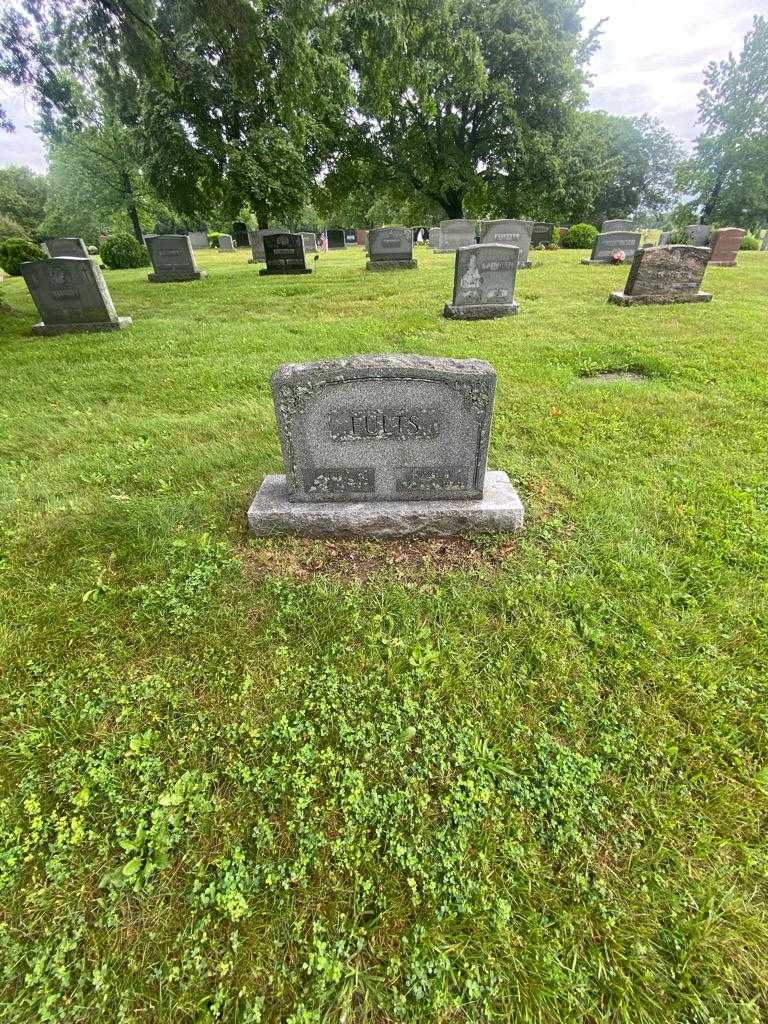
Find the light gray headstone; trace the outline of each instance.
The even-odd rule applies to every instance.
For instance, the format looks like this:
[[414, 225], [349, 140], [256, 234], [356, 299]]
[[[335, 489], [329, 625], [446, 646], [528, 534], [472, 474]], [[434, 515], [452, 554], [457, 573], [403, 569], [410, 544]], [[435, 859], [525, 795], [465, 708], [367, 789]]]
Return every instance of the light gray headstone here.
[[761, 250], [762, 251], [768, 251], [768, 230], [767, 230], [763, 239]]
[[411, 228], [399, 226], [374, 228], [370, 230], [368, 237], [368, 251], [370, 258], [366, 265], [367, 270], [414, 269], [418, 264], [413, 258], [413, 233]]
[[98, 265], [87, 257], [57, 257], [46, 260], [21, 263], [22, 274], [42, 319], [32, 330], [39, 335], [85, 331], [117, 330], [130, 324], [132, 319], [118, 317], [103, 275]]
[[145, 239], [154, 271], [148, 275], [148, 280], [153, 283], [160, 283], [199, 280], [205, 277], [207, 273], [199, 271], [189, 236], [185, 235], [147, 235]]
[[627, 260], [633, 259], [635, 253], [640, 246], [641, 237], [640, 233], [616, 231], [605, 234], [600, 234], [595, 241], [590, 259], [581, 261], [584, 263], [610, 263], [614, 253], [621, 251]]
[[234, 252], [236, 249], [232, 236], [229, 234], [220, 234], [218, 241], [218, 247], [220, 251], [227, 252]]
[[209, 245], [208, 232], [200, 231], [189, 233], [190, 242], [193, 249], [198, 250], [208, 249]]
[[439, 250], [441, 243], [441, 232], [439, 226], [429, 228], [429, 245], [434, 250]]
[[62, 257], [71, 257], [80, 258], [89, 256], [87, 246], [82, 238], [66, 237], [60, 238], [50, 238], [45, 240], [42, 247], [48, 254], [51, 258]]
[[303, 238], [302, 233], [280, 232], [267, 233], [263, 238], [265, 252], [266, 268], [259, 271], [259, 275], [285, 275], [308, 274], [312, 272], [311, 268], [306, 268]]
[[709, 246], [711, 251], [710, 260], [711, 265], [725, 267], [735, 267], [737, 263], [737, 257], [740, 250], [741, 243], [746, 234], [746, 229], [735, 227], [725, 227], [713, 231], [710, 237]]
[[624, 232], [631, 232], [636, 230], [636, 225], [631, 219], [625, 218], [611, 219], [603, 221], [601, 228], [601, 234], [619, 231]]
[[517, 314], [519, 306], [514, 300], [514, 291], [516, 275], [519, 265], [519, 250], [514, 246], [484, 243], [463, 248], [457, 251], [455, 261], [453, 301], [444, 307], [444, 315], [449, 318], [467, 320], [488, 319]]
[[317, 253], [317, 240], [315, 232], [301, 232], [304, 243], [304, 249], [305, 253]]
[[277, 227], [268, 229], [248, 230], [248, 236], [252, 251], [252, 256], [249, 263], [265, 262], [264, 239], [265, 235], [277, 233], [287, 233], [289, 229], [284, 227]]
[[515, 245], [519, 250], [519, 268], [530, 268], [529, 253], [534, 225], [533, 221], [514, 219], [505, 219], [503, 220], [493, 220], [481, 222], [480, 240], [481, 244], [496, 244]]
[[476, 243], [474, 223], [464, 219], [451, 219], [441, 221], [438, 252], [454, 252], [458, 249]]
[[659, 239], [658, 246], [664, 246], [670, 244], [670, 240], [672, 236], [672, 232], [662, 232]]
[[705, 246], [709, 245], [712, 229], [711, 225], [701, 224], [697, 224], [686, 225], [685, 233], [688, 244], [695, 246]]
[[609, 301], [618, 305], [683, 303], [690, 302], [706, 302], [712, 299], [711, 294], [701, 292], [700, 287], [710, 256], [710, 250], [705, 247], [696, 247], [685, 245], [673, 245], [639, 249], [635, 254], [624, 291], [611, 293]]

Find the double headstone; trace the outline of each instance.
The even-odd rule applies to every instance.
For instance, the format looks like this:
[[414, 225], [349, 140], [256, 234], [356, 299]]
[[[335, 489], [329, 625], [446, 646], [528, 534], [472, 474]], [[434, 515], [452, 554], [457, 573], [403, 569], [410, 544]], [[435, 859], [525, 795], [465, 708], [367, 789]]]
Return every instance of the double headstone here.
[[129, 326], [133, 321], [128, 317], [118, 317], [103, 275], [98, 265], [87, 257], [56, 257], [46, 260], [24, 262], [21, 266], [22, 274], [41, 317], [41, 322], [33, 327], [33, 333], [40, 335], [93, 331], [113, 331]]
[[622, 232], [632, 232], [635, 225], [631, 219], [611, 219], [603, 221], [601, 228], [601, 234], [619, 231]]
[[152, 283], [163, 283], [199, 280], [207, 276], [205, 271], [198, 270], [189, 235], [163, 235], [145, 236], [145, 240], [153, 266], [153, 272], [148, 275], [148, 280]]
[[327, 240], [329, 249], [344, 249], [346, 246], [346, 234], [344, 229], [334, 228], [329, 228], [326, 233]]
[[465, 219], [451, 219], [441, 221], [439, 232], [439, 244], [433, 247], [437, 251], [445, 253], [454, 252], [460, 248], [476, 244], [475, 224]]
[[633, 259], [640, 245], [641, 234], [635, 232], [615, 231], [609, 233], [599, 234], [594, 244], [591, 257], [580, 261], [587, 266], [597, 264], [604, 265], [612, 263], [614, 254], [623, 252], [626, 260]]
[[220, 234], [218, 240], [218, 250], [224, 252], [235, 252], [235, 247], [232, 236], [228, 234]]
[[209, 245], [209, 241], [207, 231], [194, 231], [189, 233], [190, 241], [193, 249], [198, 250], [208, 249]]
[[41, 246], [50, 258], [62, 257], [89, 258], [87, 246], [82, 238], [68, 237], [46, 239]]
[[709, 245], [712, 230], [711, 225], [701, 224], [697, 223], [686, 226], [685, 231], [686, 240], [689, 245], [696, 246], [705, 246]]
[[713, 231], [710, 237], [709, 246], [711, 251], [710, 262], [711, 266], [726, 267], [735, 267], [737, 263], [737, 256], [746, 233], [745, 229], [734, 227], [725, 227]]
[[517, 247], [519, 251], [519, 269], [530, 268], [529, 253], [532, 237], [534, 222], [516, 219], [481, 221], [480, 238], [480, 244], [493, 244], [512, 245]]
[[281, 533], [320, 536], [439, 534], [520, 529], [523, 519], [522, 505], [505, 472], [485, 472], [497, 374], [487, 362], [406, 355], [378, 355], [281, 366], [272, 377], [272, 390], [286, 476], [267, 476], [248, 511], [250, 530], [260, 536]]
[[696, 247], [685, 245], [672, 245], [640, 249], [635, 254], [629, 276], [623, 292], [614, 292], [609, 295], [609, 302], [623, 306], [655, 304], [706, 302], [711, 301], [713, 295], [700, 291], [703, 276], [710, 258], [710, 250], [705, 247]]
[[478, 244], [460, 249], [456, 252], [454, 278], [453, 301], [444, 307], [444, 316], [451, 319], [472, 320], [491, 319], [517, 314], [519, 306], [513, 299], [516, 275], [519, 264], [519, 252], [518, 247], [500, 244]]
[[405, 269], [413, 269], [417, 267], [417, 262], [413, 258], [413, 233], [411, 229], [406, 227], [382, 227], [369, 230], [368, 247], [369, 259], [366, 264], [366, 270], [373, 271], [379, 271]]
[[531, 241], [531, 247], [536, 248], [541, 245], [548, 246], [552, 243], [554, 227], [554, 223], [539, 222], [535, 222], [533, 226]]
[[311, 268], [306, 268], [303, 238], [301, 233], [270, 233], [264, 236], [263, 240], [267, 267], [259, 271], [259, 275], [291, 275], [308, 274], [312, 272]]

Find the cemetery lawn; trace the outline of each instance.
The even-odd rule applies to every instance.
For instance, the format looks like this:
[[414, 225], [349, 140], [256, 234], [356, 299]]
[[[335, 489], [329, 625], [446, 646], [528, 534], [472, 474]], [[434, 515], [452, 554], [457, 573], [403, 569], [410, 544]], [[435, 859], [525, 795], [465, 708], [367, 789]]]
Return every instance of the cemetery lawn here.
[[[625, 283], [627, 268], [582, 267], [579, 252], [532, 253], [537, 266], [518, 275], [519, 316], [492, 322], [449, 322], [440, 313], [451, 292], [453, 258], [418, 251], [419, 270], [366, 275], [360, 249], [324, 255], [311, 278], [260, 278], [245, 254], [203, 253], [206, 282], [150, 286], [145, 270], [105, 272], [118, 312], [135, 320], [121, 333], [35, 338], [28, 331], [37, 318], [22, 280], [6, 281], [0, 324], [0, 999], [3, 1023], [131, 1024], [435, 1022], [757, 1024], [768, 1019], [768, 642], [768, 253], [741, 253], [738, 268], [706, 271], [712, 304], [622, 309], [605, 301]], [[500, 375], [489, 465], [509, 472], [527, 509], [525, 534], [473, 544], [340, 544], [247, 538], [245, 511], [264, 474], [281, 469], [268, 377], [279, 362], [391, 351], [489, 359]], [[600, 370], [635, 371], [641, 379], [593, 379]]]

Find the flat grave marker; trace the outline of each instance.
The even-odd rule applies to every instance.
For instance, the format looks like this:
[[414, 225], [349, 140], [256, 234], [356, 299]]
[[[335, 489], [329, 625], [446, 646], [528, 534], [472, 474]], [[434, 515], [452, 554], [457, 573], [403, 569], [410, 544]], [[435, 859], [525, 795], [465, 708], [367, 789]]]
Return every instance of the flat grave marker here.
[[457, 250], [455, 258], [453, 301], [444, 307], [444, 317], [452, 319], [469, 320], [492, 319], [517, 314], [519, 306], [514, 300], [515, 279], [519, 264], [519, 251], [516, 246], [482, 243]]
[[640, 249], [635, 254], [629, 276], [623, 292], [614, 292], [609, 295], [609, 302], [623, 306], [657, 304], [709, 302], [713, 296], [700, 290], [703, 277], [710, 258], [709, 248], [684, 245], [672, 245]]
[[280, 366], [272, 378], [272, 390], [286, 476], [267, 476], [248, 511], [250, 531], [260, 536], [283, 532], [310, 536], [400, 536], [422, 533], [446, 536], [467, 531], [516, 530], [522, 526], [523, 508], [506, 474], [485, 471], [497, 374], [487, 362], [407, 355], [375, 355]]
[[34, 334], [51, 335], [65, 333], [120, 330], [132, 324], [131, 317], [118, 317], [101, 269], [89, 257], [56, 257], [46, 260], [24, 262], [21, 266], [22, 274], [42, 320], [32, 328]]

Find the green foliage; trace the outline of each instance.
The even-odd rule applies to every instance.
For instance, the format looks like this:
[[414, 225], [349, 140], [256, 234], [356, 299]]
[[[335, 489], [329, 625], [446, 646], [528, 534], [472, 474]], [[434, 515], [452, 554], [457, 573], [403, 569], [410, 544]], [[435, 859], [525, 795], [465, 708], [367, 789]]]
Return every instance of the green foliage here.
[[[24, 166], [11, 165], [0, 169], [0, 232], [3, 224], [9, 225], [13, 224], [18, 225], [18, 230], [13, 233], [18, 237], [30, 237], [37, 232], [43, 216], [47, 193], [47, 180], [45, 176], [36, 173]], [[0, 233], [1, 238], [10, 236]]]
[[560, 243], [563, 248], [572, 249], [592, 249], [594, 243], [597, 238], [599, 233], [598, 229], [591, 224], [584, 223], [574, 225], [561, 236]]
[[220, 237], [225, 232], [212, 231], [208, 230], [209, 247], [217, 249]]
[[137, 240], [131, 235], [126, 233], [109, 236], [100, 248], [100, 257], [107, 266], [113, 269], [124, 269], [149, 266], [150, 262], [148, 251], [145, 246], [139, 244]]
[[25, 238], [25, 233], [24, 229], [20, 224], [4, 214], [0, 213], [0, 241], [12, 238]]
[[740, 248], [741, 250], [750, 251], [756, 251], [760, 249], [761, 245], [761, 240], [756, 236], [750, 232], [747, 233], [742, 240]]
[[21, 276], [21, 263], [28, 261], [42, 260], [46, 258], [45, 254], [39, 246], [24, 238], [8, 238], [0, 243], [0, 267], [11, 276]]

